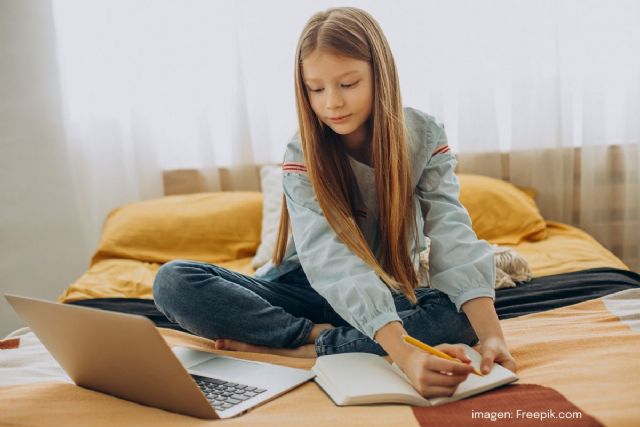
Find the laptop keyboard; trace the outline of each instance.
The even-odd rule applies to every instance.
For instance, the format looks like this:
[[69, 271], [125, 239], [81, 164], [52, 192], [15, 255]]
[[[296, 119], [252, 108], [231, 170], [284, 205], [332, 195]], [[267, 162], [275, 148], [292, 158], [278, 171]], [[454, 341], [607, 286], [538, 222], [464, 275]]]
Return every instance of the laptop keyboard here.
[[217, 411], [223, 411], [260, 394], [267, 390], [243, 384], [228, 382], [221, 380], [192, 374], [191, 375], [213, 408]]

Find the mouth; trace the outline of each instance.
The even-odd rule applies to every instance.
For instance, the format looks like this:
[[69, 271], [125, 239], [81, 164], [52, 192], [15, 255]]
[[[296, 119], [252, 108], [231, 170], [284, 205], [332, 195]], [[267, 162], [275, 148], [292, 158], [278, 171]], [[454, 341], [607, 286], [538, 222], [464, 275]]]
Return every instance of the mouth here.
[[343, 122], [344, 121], [351, 116], [351, 114], [349, 115], [341, 116], [329, 118], [329, 120], [330, 120], [335, 123]]

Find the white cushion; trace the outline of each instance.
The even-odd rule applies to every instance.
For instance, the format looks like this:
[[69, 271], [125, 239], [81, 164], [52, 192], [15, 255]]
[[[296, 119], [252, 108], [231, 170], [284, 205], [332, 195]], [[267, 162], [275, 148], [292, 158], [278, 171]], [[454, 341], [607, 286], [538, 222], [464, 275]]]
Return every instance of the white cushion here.
[[280, 218], [281, 208], [281, 200], [283, 192], [282, 187], [282, 166], [266, 165], [260, 168], [261, 186], [263, 197], [263, 210], [261, 236], [261, 242], [252, 261], [252, 266], [255, 270], [268, 262], [271, 258], [275, 249]]

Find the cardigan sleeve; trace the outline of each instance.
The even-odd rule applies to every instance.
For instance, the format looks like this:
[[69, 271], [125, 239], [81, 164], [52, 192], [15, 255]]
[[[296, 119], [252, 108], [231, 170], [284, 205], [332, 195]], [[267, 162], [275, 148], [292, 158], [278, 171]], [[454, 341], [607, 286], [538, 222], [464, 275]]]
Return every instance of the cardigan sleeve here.
[[493, 252], [486, 241], [478, 239], [471, 226], [471, 220], [468, 213], [459, 200], [459, 183], [455, 175], [456, 158], [450, 150], [443, 125], [438, 125], [433, 120], [430, 124], [435, 143], [428, 144], [428, 149], [432, 151], [428, 156], [417, 185], [416, 193], [419, 200], [424, 220], [424, 233], [431, 241], [429, 256], [429, 272], [432, 287], [446, 293], [459, 311], [465, 302], [478, 297], [490, 297], [495, 300], [495, 264]]

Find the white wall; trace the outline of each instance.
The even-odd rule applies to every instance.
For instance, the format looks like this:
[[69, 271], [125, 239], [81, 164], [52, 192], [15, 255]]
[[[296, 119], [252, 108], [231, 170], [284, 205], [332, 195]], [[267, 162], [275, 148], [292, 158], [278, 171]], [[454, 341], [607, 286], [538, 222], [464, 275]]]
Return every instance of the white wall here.
[[[55, 69], [54, 31], [49, 1], [33, 0], [0, 0], [0, 293], [13, 293], [53, 300], [72, 282], [86, 270], [92, 248], [85, 248], [65, 154], [62, 143], [64, 136], [60, 119], [58, 76], [46, 70]], [[24, 324], [4, 298], [0, 296], [0, 339]]]

